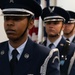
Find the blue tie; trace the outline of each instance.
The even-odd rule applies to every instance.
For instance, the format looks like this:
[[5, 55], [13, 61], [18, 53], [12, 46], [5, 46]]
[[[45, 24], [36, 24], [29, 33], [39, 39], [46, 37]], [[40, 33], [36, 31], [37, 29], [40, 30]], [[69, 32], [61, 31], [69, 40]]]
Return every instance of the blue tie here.
[[67, 37], [66, 41], [70, 41]]
[[50, 49], [53, 45], [53, 44], [52, 42], [49, 46]]

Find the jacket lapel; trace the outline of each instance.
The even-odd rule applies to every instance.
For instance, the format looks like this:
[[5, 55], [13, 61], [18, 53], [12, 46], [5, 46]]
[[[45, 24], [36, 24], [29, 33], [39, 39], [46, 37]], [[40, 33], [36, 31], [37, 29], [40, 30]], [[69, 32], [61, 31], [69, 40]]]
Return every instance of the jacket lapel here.
[[3, 71], [2, 75], [7, 75], [5, 74], [10, 75], [10, 68], [8, 56], [8, 50], [9, 50], [8, 46], [8, 42], [5, 42], [3, 46], [5, 47], [2, 47], [1, 45], [0, 50], [0, 58], [1, 62], [0, 66], [2, 69], [1, 70]]
[[47, 42], [47, 40], [46, 40], [41, 44], [45, 46], [46, 46]]
[[32, 57], [33, 53], [33, 50], [32, 52], [33, 48], [33, 43], [29, 38], [23, 52], [19, 61], [16, 69], [15, 70], [14, 75], [27, 75], [28, 72], [31, 67], [32, 59], [33, 61], [33, 55]]
[[64, 45], [66, 42], [64, 38], [62, 36], [62, 38], [56, 48], [60, 49], [59, 50], [59, 51], [63, 50]]
[[75, 36], [72, 41], [73, 42], [75, 43]]

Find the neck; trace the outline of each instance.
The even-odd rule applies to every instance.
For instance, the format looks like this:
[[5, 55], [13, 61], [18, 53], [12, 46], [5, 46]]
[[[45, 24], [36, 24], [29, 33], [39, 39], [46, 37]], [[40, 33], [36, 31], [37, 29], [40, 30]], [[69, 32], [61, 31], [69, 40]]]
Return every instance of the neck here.
[[73, 32], [69, 34], [62, 34], [67, 38], [69, 38], [74, 35], [74, 32]]
[[25, 38], [22, 38], [18, 40], [14, 41], [9, 39], [9, 43], [10, 43], [12, 47], [16, 48], [20, 46], [21, 45], [26, 41], [27, 37], [23, 37]]
[[60, 36], [61, 35], [54, 37], [49, 37], [47, 38], [51, 41], [49, 42], [53, 42], [51, 43], [55, 42]]

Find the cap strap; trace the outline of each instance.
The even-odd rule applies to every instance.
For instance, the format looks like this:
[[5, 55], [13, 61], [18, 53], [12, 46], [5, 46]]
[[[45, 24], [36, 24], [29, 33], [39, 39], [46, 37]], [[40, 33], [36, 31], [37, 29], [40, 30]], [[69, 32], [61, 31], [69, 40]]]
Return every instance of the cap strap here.
[[25, 9], [13, 8], [9, 8], [1, 10], [4, 12], [11, 11], [23, 12], [29, 13], [30, 14], [34, 16], [34, 13], [30, 11]]

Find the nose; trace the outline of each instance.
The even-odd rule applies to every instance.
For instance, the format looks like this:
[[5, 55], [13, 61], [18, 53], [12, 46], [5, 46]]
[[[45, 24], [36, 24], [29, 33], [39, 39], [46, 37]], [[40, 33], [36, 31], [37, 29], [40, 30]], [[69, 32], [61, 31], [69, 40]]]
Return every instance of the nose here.
[[6, 25], [9, 26], [13, 26], [14, 25], [14, 21], [13, 20], [12, 20], [5, 21]]
[[13, 26], [13, 24], [8, 24], [7, 22], [7, 26]]

